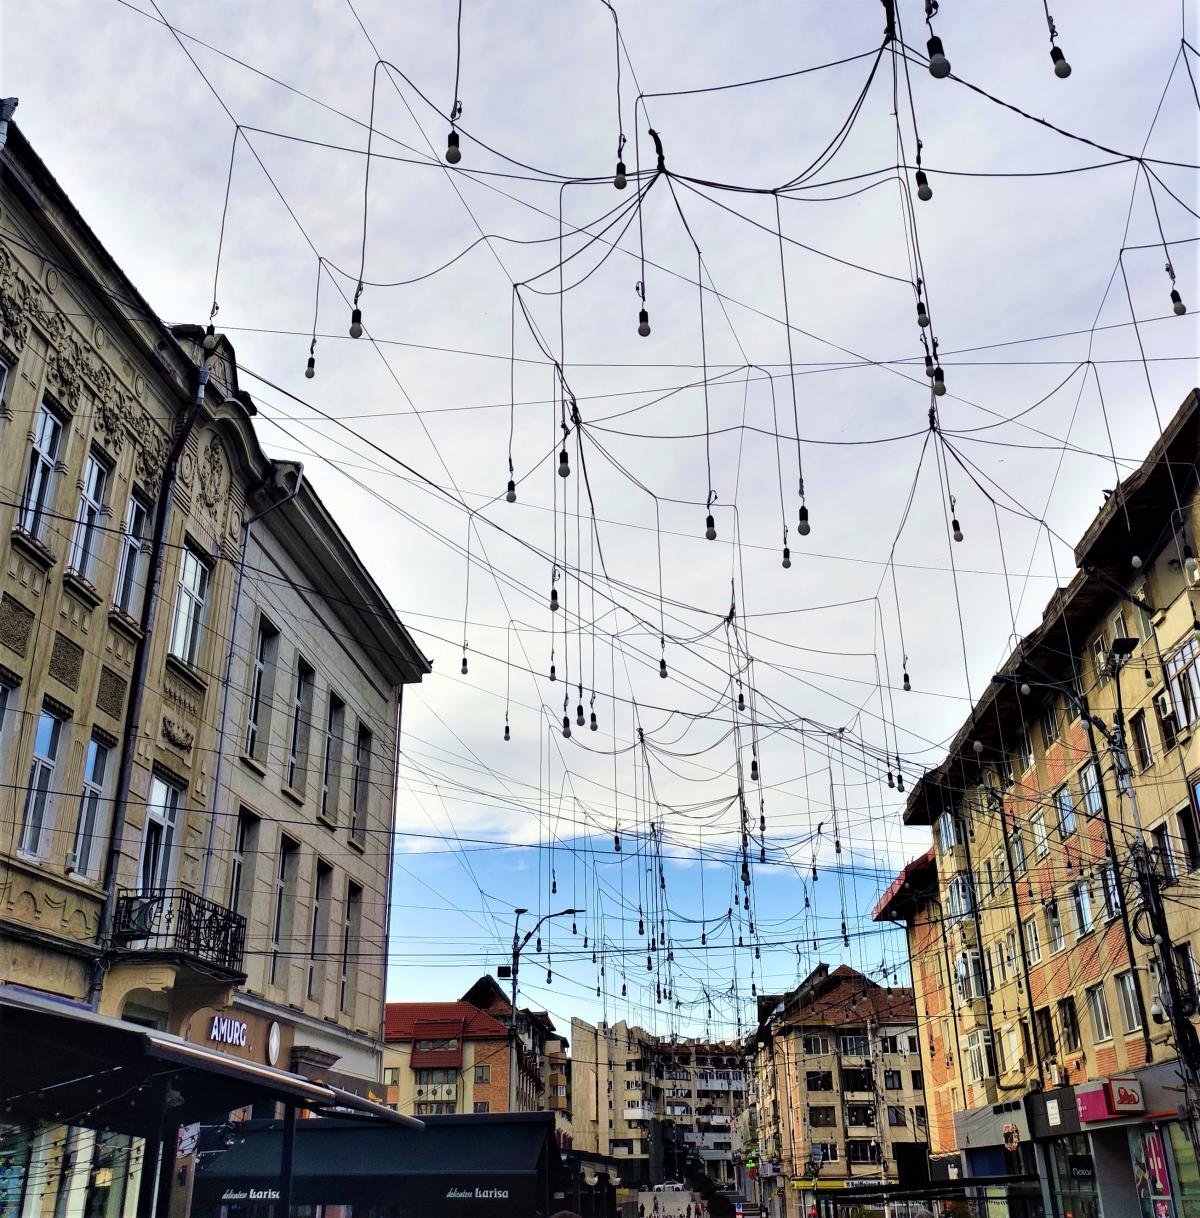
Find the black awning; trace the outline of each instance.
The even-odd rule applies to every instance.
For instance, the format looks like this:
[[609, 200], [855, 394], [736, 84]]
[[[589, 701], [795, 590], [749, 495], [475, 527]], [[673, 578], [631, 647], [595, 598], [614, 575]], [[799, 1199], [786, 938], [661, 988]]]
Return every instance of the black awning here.
[[[389, 1204], [400, 1214], [463, 1214], [518, 1215], [528, 1218], [545, 1211], [551, 1172], [560, 1168], [552, 1113], [525, 1113], [426, 1118], [424, 1131], [355, 1120], [310, 1120], [297, 1123], [294, 1154], [292, 1195], [294, 1204]], [[278, 1185], [283, 1135], [278, 1123], [249, 1126], [242, 1141], [205, 1164], [195, 1176], [193, 1211], [198, 1218], [217, 1213], [219, 1205], [245, 1200]]]
[[[84, 1007], [13, 987], [0, 987], [0, 1111], [7, 1111], [10, 1119], [52, 1121], [143, 1136], [157, 1136], [165, 1112], [172, 1124], [185, 1124], [222, 1117], [233, 1110], [262, 1101], [280, 1101], [315, 1110], [350, 1106], [375, 1112], [378, 1106], [291, 1073], [233, 1057], [169, 1034], [96, 1014]], [[421, 1124], [388, 1112], [390, 1119]]]

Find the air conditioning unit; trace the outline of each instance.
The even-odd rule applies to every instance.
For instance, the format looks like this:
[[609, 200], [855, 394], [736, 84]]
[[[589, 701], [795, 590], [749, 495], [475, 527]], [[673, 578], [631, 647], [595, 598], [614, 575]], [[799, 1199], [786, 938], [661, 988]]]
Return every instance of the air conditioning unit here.
[[1175, 715], [1174, 705], [1169, 691], [1163, 691], [1155, 695], [1155, 704], [1158, 715], [1163, 719], [1174, 719]]
[[1063, 1086], [1065, 1082], [1065, 1073], [1060, 1065], [1056, 1062], [1048, 1062], [1046, 1068], [1048, 1081], [1051, 1087], [1057, 1088]]

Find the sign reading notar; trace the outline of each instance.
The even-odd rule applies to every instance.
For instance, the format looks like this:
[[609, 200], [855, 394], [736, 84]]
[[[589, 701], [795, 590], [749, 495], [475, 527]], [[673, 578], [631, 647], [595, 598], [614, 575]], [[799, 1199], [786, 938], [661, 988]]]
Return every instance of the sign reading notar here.
[[477, 1187], [473, 1189], [452, 1187], [446, 1194], [446, 1199], [464, 1200], [469, 1199], [486, 1199], [509, 1200], [509, 1190], [500, 1188], [483, 1188]]

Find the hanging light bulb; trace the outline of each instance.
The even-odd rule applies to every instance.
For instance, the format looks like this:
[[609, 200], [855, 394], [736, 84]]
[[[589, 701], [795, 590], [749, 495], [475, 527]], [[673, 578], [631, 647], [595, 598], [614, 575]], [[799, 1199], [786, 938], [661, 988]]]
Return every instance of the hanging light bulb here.
[[511, 740], [510, 727], [506, 721], [504, 728], [503, 739], [507, 742]]
[[572, 733], [571, 732], [570, 717], [564, 714], [563, 719], [562, 734], [564, 738], [570, 738]]
[[1050, 55], [1054, 68], [1055, 75], [1060, 79], [1067, 79], [1071, 74], [1072, 69], [1063, 52], [1059, 47], [1053, 46], [1050, 51]]
[[917, 306], [917, 319], [918, 325], [922, 328], [928, 327], [930, 323], [930, 319], [923, 300], [918, 299]]
[[550, 610], [553, 612], [559, 610], [559, 599], [557, 589], [552, 587], [549, 604]]
[[701, 945], [705, 946], [707, 942], [706, 933], [705, 931], [702, 931], [701, 940]]
[[746, 707], [743, 693], [739, 688], [738, 699], [738, 710], [744, 712]]
[[618, 160], [613, 182], [615, 188], [619, 190], [624, 190], [627, 184], [626, 171], [626, 167], [623, 161]]
[[461, 673], [466, 676], [468, 672], [468, 659], [464, 651], [461, 664]]
[[552, 971], [548, 966], [546, 977], [546, 984], [548, 985], [552, 984]]
[[555, 895], [557, 892], [557, 885], [556, 878], [552, 878], [551, 895]]
[[508, 503], [513, 503], [517, 501], [516, 486], [515, 481], [511, 479], [507, 483], [505, 498]]
[[806, 536], [810, 534], [811, 530], [809, 519], [809, 513], [806, 505], [802, 504], [799, 509], [798, 515], [797, 532], [802, 536]]
[[756, 757], [752, 757], [750, 776], [750, 780], [753, 782], [757, 782], [759, 778], [759, 769], [758, 762]]
[[614, 852], [620, 853], [622, 848], [621, 843], [621, 838], [619, 832], [615, 832], [614, 835]]
[[910, 676], [906, 668], [903, 672], [902, 687], [905, 692], [911, 692], [911, 683]]
[[570, 475], [570, 468], [567, 450], [564, 447], [559, 454], [558, 472], [559, 476], [565, 478]]
[[660, 659], [660, 663], [659, 672], [660, 678], [665, 679], [668, 677], [668, 670], [665, 656]]
[[651, 331], [649, 320], [648, 311], [643, 307], [639, 312], [638, 334], [643, 337], [649, 336]]
[[934, 374], [934, 363], [931, 355], [927, 354], [924, 356], [925, 372], [927, 377], [932, 378]]
[[905, 791], [904, 782], [902, 773], [898, 771], [896, 776], [897, 786], [897, 790], [902, 793]]
[[578, 726], [584, 726], [586, 722], [584, 711], [582, 703], [580, 703], [577, 708], [576, 722]]
[[952, 518], [952, 537], [955, 542], [963, 542], [964, 536], [960, 524], [957, 518]]
[[887, 781], [889, 789], [895, 789], [895, 783], [893, 774], [889, 766], [887, 773]]
[[984, 745], [982, 741], [978, 739], [973, 741], [972, 747], [977, 756], [982, 754], [984, 750]]
[[447, 148], [445, 155], [445, 160], [450, 164], [456, 164], [460, 162], [461, 158], [461, 154], [459, 134], [456, 130], [451, 129], [448, 136]]
[[792, 565], [789, 546], [785, 545], [783, 548], [782, 567], [789, 570]]
[[1032, 689], [1031, 685], [1027, 682], [1022, 682], [1020, 686], [1020, 692], [1023, 697], [1027, 697], [1031, 695]]
[[1183, 567], [1187, 579], [1192, 583], [1196, 583], [1199, 575], [1200, 577], [1200, 567], [1192, 550], [1190, 545], [1185, 545]]
[[639, 916], [638, 931], [638, 935], [644, 935], [645, 931], [644, 926], [644, 921], [642, 916]]
[[711, 512], [706, 518], [705, 538], [711, 541], [717, 539], [717, 533], [715, 525], [715, 520]]
[[621, 991], [621, 996], [626, 998], [627, 994], [627, 987], [625, 982], [622, 982]]
[[942, 369], [939, 365], [934, 368], [932, 391], [937, 396], [943, 396], [946, 392], [945, 377]]
[[1148, 664], [1144, 670], [1144, 680], [1145, 684], [1148, 688], [1152, 688], [1154, 684], [1154, 679]]
[[766, 864], [767, 859], [765, 846], [760, 846], [760, 854], [759, 859], [760, 863]]
[[315, 376], [315, 356], [311, 355], [308, 357], [304, 376], [305, 374], [306, 379], [313, 379]]
[[948, 76], [951, 70], [950, 62], [944, 53], [944, 49], [941, 39], [935, 35], [930, 37], [927, 43], [927, 49], [929, 57], [929, 72], [935, 79], [942, 79]]
[[549, 677], [550, 682], [556, 682], [556, 665], [552, 662], [550, 666]]
[[917, 187], [917, 192], [918, 198], [922, 201], [929, 201], [933, 195], [932, 189], [929, 183], [927, 175], [923, 169], [918, 169], [915, 174], [915, 180]]
[[210, 321], [206, 329], [202, 345], [204, 351], [211, 352], [216, 349], [217, 339], [214, 324]]
[[590, 714], [589, 729], [593, 732], [598, 731], [598, 724], [597, 715], [593, 709]]
[[652, 957], [648, 953], [647, 958], [647, 971], [653, 971]]
[[536, 943], [535, 952], [540, 954], [542, 950], [542, 940], [540, 936], [537, 936]]
[[363, 333], [362, 318], [362, 310], [356, 306], [352, 310], [351, 324], [349, 330], [350, 336], [356, 339], [360, 338]]
[[1181, 296], [1177, 289], [1173, 288], [1170, 293], [1170, 298], [1172, 302], [1173, 312], [1177, 315], [1184, 315], [1187, 311], [1186, 306], [1182, 300]]

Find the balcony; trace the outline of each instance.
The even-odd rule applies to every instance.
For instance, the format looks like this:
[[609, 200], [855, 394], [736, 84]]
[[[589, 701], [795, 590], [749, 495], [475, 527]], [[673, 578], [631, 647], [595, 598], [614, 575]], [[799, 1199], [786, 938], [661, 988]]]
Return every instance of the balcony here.
[[189, 890], [178, 887], [140, 891], [123, 890], [118, 894], [113, 934], [114, 945], [137, 954], [149, 953], [196, 962], [241, 978], [245, 942], [246, 920], [243, 916]]
[[638, 1104], [633, 1105], [627, 1105], [623, 1110], [623, 1119], [628, 1120], [649, 1120], [653, 1119], [658, 1115], [654, 1107], [650, 1105]]

